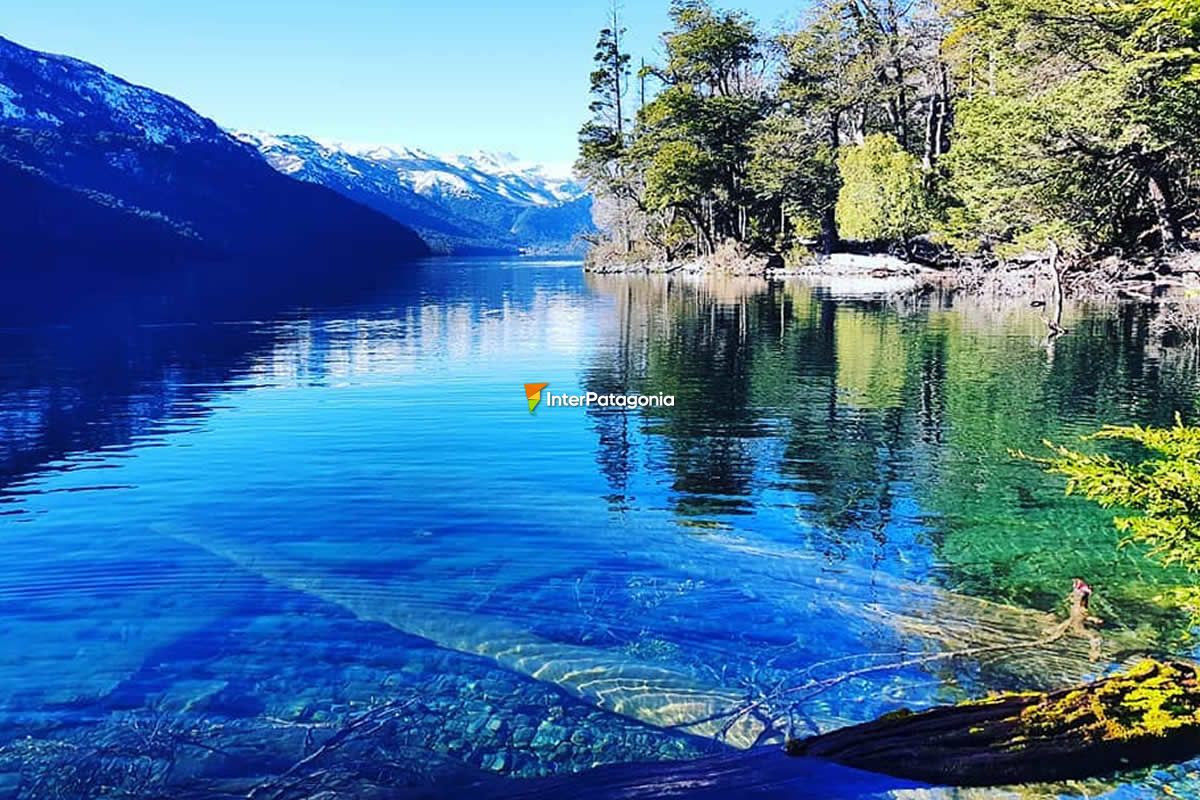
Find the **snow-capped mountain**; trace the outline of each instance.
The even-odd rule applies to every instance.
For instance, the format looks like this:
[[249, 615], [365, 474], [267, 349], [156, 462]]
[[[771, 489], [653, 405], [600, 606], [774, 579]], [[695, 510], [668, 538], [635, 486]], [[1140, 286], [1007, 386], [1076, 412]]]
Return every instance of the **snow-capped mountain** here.
[[479, 198], [497, 197], [516, 203], [547, 206], [557, 205], [577, 199], [585, 194], [584, 186], [573, 179], [569, 168], [557, 170], [542, 164], [522, 161], [512, 154], [481, 151], [465, 155], [436, 156], [421, 150], [383, 145], [360, 145], [314, 140], [321, 146], [354, 155], [392, 168], [412, 189], [426, 196], [448, 195]]
[[179, 144], [222, 141], [226, 136], [218, 126], [175, 99], [150, 89], [132, 84], [92, 64], [73, 58], [30, 50], [0, 37], [0, 124], [31, 130], [53, 130], [83, 125], [90, 129], [135, 136], [153, 144]]
[[385, 145], [362, 145], [315, 139], [307, 136], [238, 131], [233, 135], [258, 149], [270, 164], [284, 174], [326, 186], [414, 227], [437, 249], [454, 252], [515, 249], [564, 250], [578, 246], [579, 236], [591, 230], [590, 200], [581, 184], [572, 178], [569, 171], [521, 161], [511, 154], [482, 152], [465, 155], [439, 156], [415, 148]]
[[430, 252], [472, 252], [563, 251], [580, 244], [579, 235], [591, 231], [590, 199], [567, 171], [519, 161], [509, 154], [481, 152], [444, 158], [412, 148], [321, 142], [302, 136], [230, 133], [175, 98], [119, 78], [94, 65], [74, 58], [32, 50], [0, 37], [0, 174], [1, 236], [12, 244], [0, 257], [0, 271], [9, 263], [51, 263], [67, 254], [78, 263], [101, 260], [163, 271], [168, 262], [255, 260], [294, 270], [304, 263], [392, 261]]
[[388, 264], [430, 252], [412, 229], [327, 189], [288, 179], [266, 165], [258, 153], [176, 99], [126, 81], [79, 59], [34, 51], [0, 37], [0, 177], [0, 236], [8, 245], [0, 256], [0, 274], [12, 265], [31, 274], [71, 261], [72, 276], [102, 281], [110, 268], [133, 272], [167, 272], [172, 261], [270, 264], [291, 275], [335, 266], [343, 270], [345, 262]]

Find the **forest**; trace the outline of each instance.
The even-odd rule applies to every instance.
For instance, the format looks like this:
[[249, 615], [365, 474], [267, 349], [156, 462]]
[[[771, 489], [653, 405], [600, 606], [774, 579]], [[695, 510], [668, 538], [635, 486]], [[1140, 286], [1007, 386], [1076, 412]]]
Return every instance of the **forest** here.
[[1009, 259], [1049, 249], [1077, 262], [1186, 249], [1200, 208], [1200, 0], [817, 0], [791, 30], [768, 31], [744, 12], [719, 9], [704, 0], [674, 0], [657, 61], [629, 53], [620, 10], [615, 5], [598, 38], [591, 81], [590, 119], [580, 128], [577, 170], [591, 185], [603, 234], [593, 244], [592, 259], [614, 263], [669, 262], [709, 255], [728, 242], [745, 252], [778, 253], [788, 263], [816, 254], [863, 248], [890, 251], [912, 260], [924, 257]]

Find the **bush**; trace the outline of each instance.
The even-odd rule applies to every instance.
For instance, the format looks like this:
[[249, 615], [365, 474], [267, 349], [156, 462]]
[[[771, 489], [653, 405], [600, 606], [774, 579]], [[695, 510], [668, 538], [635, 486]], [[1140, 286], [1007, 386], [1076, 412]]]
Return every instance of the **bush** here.
[[842, 184], [836, 203], [836, 217], [841, 237], [863, 241], [905, 241], [914, 236], [928, 231], [933, 221], [933, 208], [925, 184], [925, 174], [918, 159], [903, 149], [895, 139], [885, 134], [872, 134], [860, 145], [843, 148], [838, 156], [838, 167]]

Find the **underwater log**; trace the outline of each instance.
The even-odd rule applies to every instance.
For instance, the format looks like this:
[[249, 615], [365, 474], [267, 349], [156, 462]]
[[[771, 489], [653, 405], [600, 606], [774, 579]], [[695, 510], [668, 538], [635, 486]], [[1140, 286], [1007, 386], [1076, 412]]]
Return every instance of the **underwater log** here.
[[1193, 663], [1145, 660], [1125, 672], [1078, 687], [1047, 693], [1010, 693], [919, 712], [897, 711], [875, 720], [785, 744], [788, 755], [822, 758], [843, 765], [901, 778], [942, 785], [967, 786], [994, 786], [1098, 777], [1122, 770], [1186, 760], [1200, 754], [1200, 677]]

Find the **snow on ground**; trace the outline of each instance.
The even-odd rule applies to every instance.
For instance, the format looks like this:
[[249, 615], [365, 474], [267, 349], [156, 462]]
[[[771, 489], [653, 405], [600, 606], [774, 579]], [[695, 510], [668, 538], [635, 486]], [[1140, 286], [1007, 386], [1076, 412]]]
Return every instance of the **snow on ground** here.
[[14, 90], [0, 83], [0, 115], [9, 118], [20, 118], [25, 116], [25, 110], [16, 104], [15, 100], [21, 96]]

